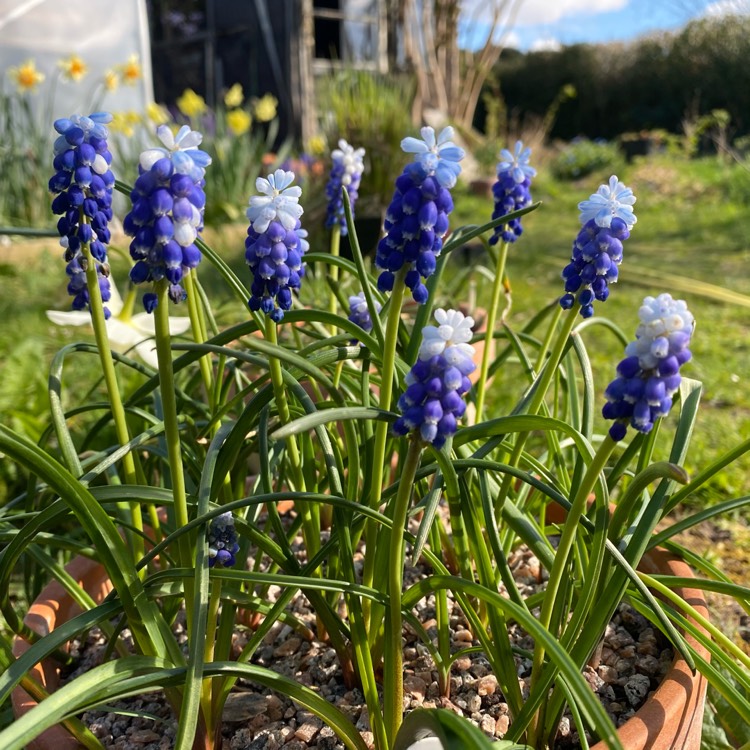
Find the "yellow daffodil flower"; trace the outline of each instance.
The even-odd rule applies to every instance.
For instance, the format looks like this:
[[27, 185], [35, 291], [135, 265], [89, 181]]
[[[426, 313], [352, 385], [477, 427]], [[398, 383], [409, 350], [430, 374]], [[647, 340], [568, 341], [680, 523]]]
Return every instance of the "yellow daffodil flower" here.
[[19, 66], [10, 67], [8, 72], [11, 79], [15, 84], [20, 93], [25, 93], [31, 91], [35, 91], [38, 85], [45, 80], [45, 75], [38, 70], [33, 59], [29, 59]]
[[78, 82], [84, 78], [88, 71], [88, 67], [82, 58], [75, 54], [71, 54], [70, 56], [58, 61], [58, 66], [61, 70], [63, 80], [74, 82]]
[[160, 125], [168, 123], [171, 118], [167, 109], [162, 105], [151, 102], [146, 109], [146, 113], [149, 120], [156, 125]]
[[228, 129], [236, 136], [241, 136], [248, 132], [252, 123], [252, 118], [248, 112], [243, 109], [233, 109], [227, 113], [226, 118]]
[[254, 102], [254, 114], [257, 121], [262, 122], [268, 122], [276, 118], [278, 101], [272, 94], [266, 94], [262, 97]]
[[116, 71], [112, 69], [108, 69], [104, 74], [103, 79], [104, 88], [108, 91], [114, 91], [118, 88], [119, 84], [119, 77]]
[[176, 101], [177, 106], [182, 113], [189, 118], [194, 118], [199, 116], [205, 112], [207, 108], [204, 98], [191, 89], [187, 88], [183, 93]]
[[142, 78], [142, 69], [137, 54], [132, 54], [125, 63], [118, 67], [124, 85], [133, 86], [136, 82]]
[[224, 102], [227, 108], [235, 108], [240, 106], [244, 100], [244, 95], [242, 85], [236, 82], [226, 93], [224, 97]]
[[109, 125], [109, 129], [113, 132], [121, 133], [127, 137], [133, 137], [135, 130], [135, 126], [141, 123], [141, 117], [138, 112], [132, 110], [123, 112], [113, 112], [113, 119]]
[[324, 138], [318, 134], [309, 138], [307, 152], [315, 156], [322, 156], [326, 151], [326, 142]]

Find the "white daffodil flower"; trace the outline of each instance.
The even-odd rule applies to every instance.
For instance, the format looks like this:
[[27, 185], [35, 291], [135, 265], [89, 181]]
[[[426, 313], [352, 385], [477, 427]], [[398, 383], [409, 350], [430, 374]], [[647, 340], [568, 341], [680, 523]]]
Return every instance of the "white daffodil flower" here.
[[[133, 305], [135, 300], [135, 289], [131, 290], [125, 304], [114, 284], [110, 282], [111, 298], [106, 305], [112, 313], [106, 324], [108, 337], [112, 349], [124, 353], [134, 350], [143, 362], [155, 369], [159, 368], [154, 339], [154, 316], [144, 312], [132, 314]], [[91, 325], [91, 315], [89, 311], [65, 311], [47, 310], [46, 315], [49, 320], [57, 325], [64, 327]], [[189, 317], [175, 317], [169, 316], [170, 334], [174, 336], [185, 333], [190, 327]]]

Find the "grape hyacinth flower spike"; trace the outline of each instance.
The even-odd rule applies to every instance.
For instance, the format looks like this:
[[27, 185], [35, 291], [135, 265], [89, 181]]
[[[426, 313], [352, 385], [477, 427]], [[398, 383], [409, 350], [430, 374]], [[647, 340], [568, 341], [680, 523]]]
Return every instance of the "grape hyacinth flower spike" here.
[[355, 149], [344, 139], [338, 141], [338, 148], [331, 153], [333, 165], [326, 188], [326, 196], [328, 203], [325, 227], [331, 228], [338, 224], [343, 237], [348, 233], [342, 195], [342, 186], [347, 189], [353, 216], [359, 187], [364, 167], [363, 159], [365, 154], [365, 148], [359, 148]]
[[694, 319], [683, 300], [674, 300], [666, 293], [655, 298], [650, 296], [645, 298], [639, 312], [640, 323], [636, 331], [636, 338], [625, 348], [625, 357], [617, 367], [618, 377], [610, 383], [605, 392], [608, 401], [602, 409], [603, 416], [614, 421], [609, 431], [610, 436], [617, 441], [625, 437], [628, 424], [644, 434], [650, 432], [656, 419], [667, 416], [672, 404], [672, 397], [681, 383], [680, 367], [692, 358], [688, 348], [694, 326]]
[[[96, 112], [87, 117], [78, 115], [56, 120], [53, 126], [59, 135], [54, 144], [54, 174], [49, 182], [49, 190], [56, 195], [52, 202], [52, 212], [60, 217], [57, 226], [67, 265], [66, 272], [69, 278], [68, 293], [73, 297], [72, 308], [78, 311], [88, 309], [90, 301], [86, 280], [86, 268], [87, 260], [82, 251], [86, 245], [95, 263], [103, 302], [110, 301], [109, 267], [106, 247], [110, 240], [108, 224], [113, 215], [111, 204], [115, 179], [110, 167], [112, 157], [108, 147], [108, 130], [106, 126], [113, 119], [110, 113]], [[110, 312], [105, 306], [104, 313], [107, 319]]]
[[216, 565], [223, 567], [233, 567], [236, 562], [236, 555], [239, 550], [238, 538], [234, 525], [232, 513], [228, 511], [217, 516], [211, 521], [208, 532], [208, 564], [210, 568]]
[[565, 293], [560, 299], [560, 305], [565, 309], [571, 309], [577, 301], [580, 306], [580, 314], [585, 318], [592, 316], [594, 300], [605, 301], [609, 295], [609, 284], [616, 283], [618, 276], [618, 269], [623, 257], [623, 243], [630, 235], [630, 231], [637, 221], [632, 207], [636, 201], [633, 191], [620, 182], [616, 176], [611, 176], [608, 185], [601, 185], [596, 193], [587, 200], [579, 203], [581, 229], [573, 245], [571, 261], [561, 273], [565, 283]]
[[472, 337], [473, 318], [464, 315], [460, 311], [437, 309], [434, 316], [439, 326], [426, 326], [423, 330], [423, 338], [417, 360], [406, 377], [407, 388], [399, 400], [398, 406], [402, 414], [393, 425], [393, 432], [399, 436], [418, 430], [421, 440], [439, 449], [456, 430], [458, 421], [467, 409], [463, 397], [470, 391], [471, 385], [468, 375], [475, 369], [474, 348], [469, 342]]
[[453, 128], [445, 127], [436, 138], [433, 128], [424, 126], [421, 130], [422, 139], [409, 137], [402, 140], [401, 147], [405, 152], [414, 154], [415, 158], [397, 180], [393, 197], [387, 211], [384, 226], [387, 235], [378, 244], [375, 263], [381, 271], [377, 287], [382, 291], [393, 290], [396, 273], [405, 268], [405, 285], [411, 290], [413, 299], [420, 304], [426, 303], [428, 293], [424, 281], [435, 271], [437, 258], [442, 250], [443, 239], [448, 230], [448, 216], [454, 208], [450, 192], [461, 170], [459, 162], [464, 156], [464, 151], [453, 143]]
[[304, 210], [298, 202], [301, 195], [301, 187], [291, 185], [296, 176], [293, 172], [278, 169], [273, 173], [256, 180], [256, 188], [261, 195], [251, 196], [246, 214], [250, 222], [245, 243], [245, 258], [253, 276], [248, 307], [254, 311], [262, 311], [278, 324], [284, 318], [284, 312], [292, 307], [292, 291], [299, 291], [301, 280], [305, 273], [302, 258], [309, 246], [306, 238], [307, 232], [301, 228], [300, 218]]
[[[373, 327], [372, 321], [364, 292], [360, 291], [359, 294], [349, 296], [348, 300], [350, 309], [349, 320], [358, 326], [364, 331], [369, 333]], [[381, 310], [381, 304], [376, 300], [374, 300], [375, 309], [379, 314]]]
[[[516, 142], [513, 153], [504, 148], [500, 153], [500, 161], [497, 166], [497, 179], [492, 189], [495, 200], [495, 206], [492, 216], [493, 220], [529, 206], [532, 200], [530, 190], [531, 179], [536, 175], [536, 169], [528, 164], [532, 152], [529, 147], [524, 148], [523, 144], [520, 140]], [[500, 239], [504, 242], [515, 242], [522, 233], [521, 219], [517, 218], [496, 227], [488, 242], [494, 246]]]
[[[203, 188], [205, 169], [211, 162], [210, 156], [199, 148], [203, 135], [183, 125], [175, 136], [167, 125], [160, 125], [155, 132], [164, 146], [149, 149], [141, 153], [138, 166], [139, 174], [131, 194], [132, 208], [123, 221], [124, 233], [134, 238], [130, 245], [130, 256], [136, 261], [129, 275], [133, 283], [157, 282], [165, 278], [169, 284], [168, 296], [175, 304], [184, 301], [186, 294], [181, 284], [183, 276], [200, 263], [202, 256], [195, 242], [203, 226], [203, 216], [206, 200]], [[143, 303], [147, 312], [153, 312], [157, 302], [157, 294], [151, 292], [144, 294]]]

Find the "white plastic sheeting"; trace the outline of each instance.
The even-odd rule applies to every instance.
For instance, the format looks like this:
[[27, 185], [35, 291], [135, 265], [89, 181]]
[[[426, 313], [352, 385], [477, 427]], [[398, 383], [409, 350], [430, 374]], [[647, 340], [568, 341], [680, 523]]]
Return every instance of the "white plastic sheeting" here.
[[[83, 2], [52, 0], [0, 0], [0, 69], [3, 80], [1, 88], [9, 92], [14, 86], [8, 78], [8, 69], [32, 58], [46, 78], [35, 93], [29, 99], [55, 118], [77, 113], [88, 114], [93, 106], [110, 111], [142, 111], [153, 99], [149, 38], [145, 0], [87, 0]], [[143, 77], [132, 86], [119, 85], [115, 91], [104, 91], [102, 85], [105, 70], [124, 64], [132, 54], [138, 55]], [[88, 65], [88, 73], [78, 83], [61, 80], [58, 62], [76, 53]]]

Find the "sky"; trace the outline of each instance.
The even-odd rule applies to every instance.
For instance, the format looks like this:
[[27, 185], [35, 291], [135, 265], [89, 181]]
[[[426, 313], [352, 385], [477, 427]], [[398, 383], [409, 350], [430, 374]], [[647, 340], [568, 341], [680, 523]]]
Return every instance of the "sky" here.
[[[517, 15], [510, 31], [504, 39], [504, 45], [525, 51], [551, 49], [557, 49], [561, 46], [584, 42], [591, 43], [604, 43], [614, 41], [628, 41], [658, 31], [677, 31], [691, 20], [704, 16], [738, 13], [750, 14], [750, 0], [505, 0], [506, 7], [519, 2]], [[487, 18], [491, 8], [503, 0], [464, 0], [464, 11], [462, 16], [461, 45], [470, 48], [480, 47], [487, 34]]]

